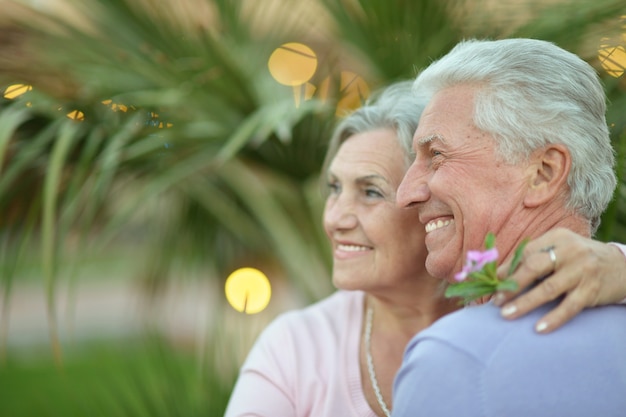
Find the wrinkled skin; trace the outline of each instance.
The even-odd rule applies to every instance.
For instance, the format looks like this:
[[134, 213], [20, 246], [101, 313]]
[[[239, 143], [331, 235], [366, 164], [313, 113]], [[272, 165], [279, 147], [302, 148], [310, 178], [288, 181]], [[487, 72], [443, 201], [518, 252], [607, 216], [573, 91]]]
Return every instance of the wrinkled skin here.
[[[537, 331], [547, 333], [557, 329], [575, 316], [586, 307], [590, 307], [618, 303], [626, 298], [626, 258], [617, 247], [581, 236], [567, 229], [560, 228], [551, 230], [527, 244], [521, 263], [511, 278], [519, 283], [519, 289], [515, 292], [495, 294], [494, 304], [502, 306], [503, 317], [513, 319], [519, 317], [546, 303], [564, 294], [564, 298], [558, 306], [537, 322]], [[516, 298], [514, 297], [540, 277], [552, 273], [553, 266], [548, 253], [541, 249], [553, 245], [557, 261], [554, 272], [532, 289]], [[505, 276], [509, 266], [510, 261], [501, 265], [498, 270], [499, 276]]]

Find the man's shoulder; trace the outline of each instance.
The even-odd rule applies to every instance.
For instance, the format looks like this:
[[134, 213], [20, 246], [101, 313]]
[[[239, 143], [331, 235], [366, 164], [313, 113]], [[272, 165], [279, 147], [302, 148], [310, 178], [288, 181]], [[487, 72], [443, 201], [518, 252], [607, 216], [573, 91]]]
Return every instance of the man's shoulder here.
[[427, 329], [415, 336], [409, 345], [409, 349], [426, 341], [442, 344], [471, 356], [480, 362], [488, 362], [494, 353], [502, 354], [502, 348], [506, 345], [505, 354], [515, 355], [535, 346], [544, 348], [551, 345], [560, 346], [568, 341], [575, 341], [576, 345], [592, 344], [597, 350], [600, 340], [605, 340], [626, 346], [626, 306], [609, 306], [585, 310], [563, 327], [548, 335], [538, 334], [534, 329], [536, 322], [551, 309], [555, 307], [555, 303], [550, 303], [516, 320], [506, 320], [500, 316], [500, 308], [488, 303], [483, 305], [466, 308], [443, 317]]
[[[534, 331], [534, 324], [555, 305], [550, 304], [516, 320], [509, 321], [501, 318], [497, 307], [487, 304], [462, 310], [448, 315], [414, 337], [407, 347], [403, 364], [396, 379], [394, 405], [408, 416], [418, 411], [428, 415], [454, 415], [462, 409], [473, 415], [496, 416], [524, 416], [585, 415], [622, 416], [626, 407], [626, 333], [626, 306], [612, 306], [589, 309], [584, 311], [562, 327], [549, 334], [539, 334]], [[422, 387], [429, 385], [426, 393]]]
[[490, 304], [468, 307], [447, 315], [438, 320], [429, 327], [415, 336], [406, 349], [410, 350], [419, 344], [427, 341], [445, 345], [454, 350], [459, 350], [481, 362], [485, 359], [486, 355], [497, 347], [495, 341], [501, 341], [504, 336], [513, 331], [518, 331], [519, 322], [512, 326], [499, 315], [499, 309]]

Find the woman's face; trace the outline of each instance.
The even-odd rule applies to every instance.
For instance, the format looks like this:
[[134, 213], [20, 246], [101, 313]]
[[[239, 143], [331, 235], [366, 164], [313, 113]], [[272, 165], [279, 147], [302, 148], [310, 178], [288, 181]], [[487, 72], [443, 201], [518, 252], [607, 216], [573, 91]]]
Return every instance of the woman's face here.
[[332, 245], [333, 255], [333, 282], [337, 288], [352, 290], [371, 290], [397, 286], [403, 282], [416, 281], [425, 271], [424, 264], [426, 253], [424, 242], [424, 229], [418, 218], [417, 209], [398, 208], [396, 204], [396, 191], [405, 173], [406, 167], [404, 153], [392, 129], [380, 129], [351, 136], [340, 147], [329, 167], [327, 178], [330, 193], [326, 202], [324, 214], [324, 227]]

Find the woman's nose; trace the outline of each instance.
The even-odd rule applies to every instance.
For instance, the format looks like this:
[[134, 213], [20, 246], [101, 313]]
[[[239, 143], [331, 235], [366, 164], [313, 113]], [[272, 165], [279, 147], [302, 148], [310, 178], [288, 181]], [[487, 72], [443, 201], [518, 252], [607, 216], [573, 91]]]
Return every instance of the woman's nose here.
[[336, 230], [344, 230], [354, 228], [358, 223], [358, 218], [353, 204], [352, 204], [343, 196], [328, 199], [325, 207], [324, 214], [324, 223], [327, 229]]

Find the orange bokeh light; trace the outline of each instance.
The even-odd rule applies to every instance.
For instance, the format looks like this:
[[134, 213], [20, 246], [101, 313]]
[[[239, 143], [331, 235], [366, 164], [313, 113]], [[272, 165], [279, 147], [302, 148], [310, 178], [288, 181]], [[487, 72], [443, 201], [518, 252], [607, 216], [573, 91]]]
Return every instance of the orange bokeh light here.
[[274, 50], [268, 61], [268, 67], [271, 74], [276, 81], [284, 85], [291, 86], [298, 86], [303, 84], [310, 80], [316, 71], [318, 62], [317, 57], [313, 50], [304, 44], [292, 42], [284, 44]]

